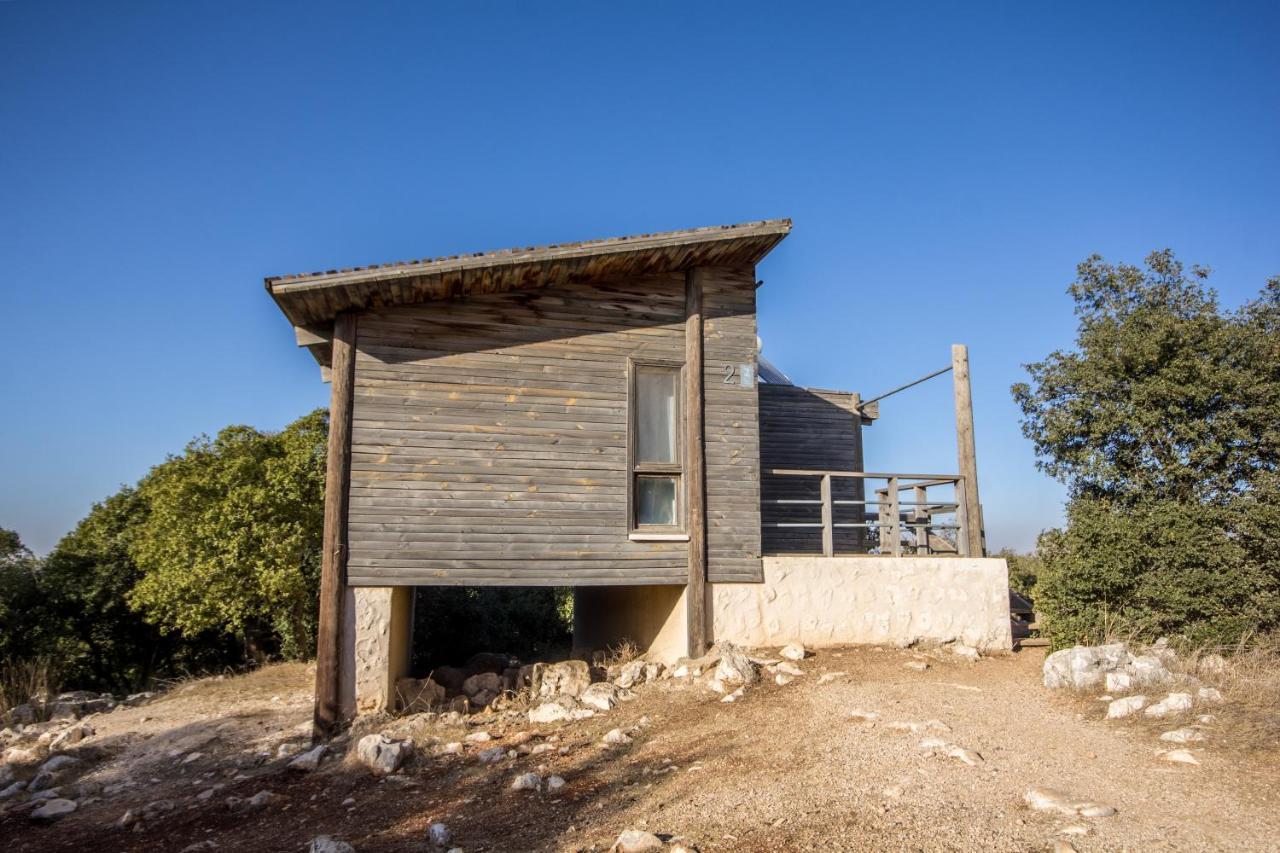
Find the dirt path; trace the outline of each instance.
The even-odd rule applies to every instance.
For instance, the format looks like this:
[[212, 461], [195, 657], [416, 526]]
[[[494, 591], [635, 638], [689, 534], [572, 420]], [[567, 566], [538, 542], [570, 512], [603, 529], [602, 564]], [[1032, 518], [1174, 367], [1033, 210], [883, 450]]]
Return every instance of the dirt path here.
[[[163, 702], [102, 716], [94, 742], [151, 764], [130, 771], [138, 785], [90, 803], [52, 827], [34, 827], [21, 817], [0, 818], [0, 840], [8, 851], [81, 850], [106, 845], [113, 850], [180, 850], [196, 841], [213, 840], [220, 851], [301, 850], [314, 834], [330, 833], [368, 851], [427, 850], [426, 828], [433, 819], [445, 821], [464, 850], [605, 850], [626, 827], [681, 837], [702, 850], [1049, 850], [1067, 824], [1087, 825], [1089, 834], [1069, 838], [1078, 850], [1248, 850], [1274, 847], [1280, 837], [1280, 767], [1274, 751], [1249, 755], [1217, 751], [1211, 738], [1198, 767], [1171, 765], [1156, 756], [1158, 741], [1145, 726], [1102, 721], [1101, 704], [1040, 687], [1041, 653], [1030, 652], [968, 664], [946, 655], [933, 658], [925, 672], [903, 668], [913, 653], [861, 648], [822, 652], [801, 664], [806, 674], [788, 686], [762, 685], [730, 705], [704, 689], [660, 681], [606, 716], [539, 730], [569, 748], [483, 767], [473, 758], [421, 754], [398, 781], [379, 781], [333, 764], [311, 775], [285, 772], [280, 761], [253, 762], [253, 752], [271, 750], [307, 714], [307, 670], [298, 667], [233, 680]], [[1027, 809], [1022, 794], [1033, 786], [1048, 786], [1113, 806], [1119, 813], [1108, 818], [1070, 819]], [[174, 799], [178, 807], [141, 833], [109, 829], [120, 813], [162, 796]], [[530, 770], [564, 777], [569, 785], [556, 796], [509, 791], [512, 778]], [[975, 751], [984, 759], [976, 766], [920, 750], [919, 743], [932, 735]], [[278, 795], [277, 803], [250, 815], [229, 814], [222, 801], [265, 789]], [[605, 749], [599, 739], [609, 728], [633, 726], [646, 715], [651, 721], [628, 747]], [[897, 732], [891, 722], [943, 722], [950, 731]], [[498, 739], [535, 728], [491, 721], [483, 727]], [[854, 709], [881, 714], [873, 724], [850, 719]], [[207, 802], [193, 797], [212, 784], [224, 784]], [[464, 733], [424, 729], [444, 743]], [[847, 672], [819, 686], [821, 673]], [[205, 753], [188, 764], [180, 763], [193, 750]], [[151, 734], [126, 735], [132, 725]]]

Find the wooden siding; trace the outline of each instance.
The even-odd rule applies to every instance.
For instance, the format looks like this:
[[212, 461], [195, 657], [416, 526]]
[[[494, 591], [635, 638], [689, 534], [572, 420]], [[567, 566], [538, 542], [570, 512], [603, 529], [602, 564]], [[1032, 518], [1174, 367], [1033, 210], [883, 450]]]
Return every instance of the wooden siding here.
[[[457, 300], [368, 311], [361, 315], [357, 350], [351, 476], [349, 581], [357, 585], [558, 585], [686, 583], [688, 562], [686, 542], [630, 542], [627, 529], [627, 357], [684, 361], [684, 273], [677, 272], [608, 283], [568, 284], [533, 291], [494, 293]], [[707, 335], [708, 375], [746, 342], [743, 320], [732, 314], [746, 303], [728, 292], [753, 278], [752, 268], [709, 274], [709, 317], [722, 324]], [[727, 560], [740, 572], [745, 562], [726, 553], [732, 536], [742, 538], [753, 483], [708, 490], [710, 567]], [[751, 482], [750, 472], [723, 446], [734, 431], [753, 433], [743, 441], [755, 448], [754, 394], [744, 391], [735, 400], [750, 398], [750, 417], [719, 417], [717, 403], [707, 402], [708, 446], [723, 434], [714, 462], [708, 452], [708, 480], [714, 479], [713, 464]], [[754, 353], [754, 314], [747, 318]], [[754, 303], [750, 285], [744, 297]]]
[[[854, 415], [853, 394], [779, 385], [759, 386], [761, 461], [763, 470], [778, 468], [851, 471], [858, 470], [858, 446], [861, 440], [860, 419]], [[820, 523], [821, 507], [817, 504], [775, 504], [775, 499], [820, 500], [820, 478], [772, 477], [766, 473], [761, 478], [762, 547], [765, 554], [822, 553], [822, 532], [820, 527], [772, 527], [772, 523]], [[857, 550], [857, 530], [838, 527], [833, 533], [836, 552]], [[856, 480], [832, 479], [832, 495], [835, 500], [858, 499]], [[838, 523], [857, 521], [859, 507], [835, 506], [833, 519]]]
[[[760, 511], [760, 455], [756, 357], [757, 351], [754, 267], [710, 270], [703, 281], [704, 320], [704, 361], [708, 576], [709, 582], [762, 582]], [[742, 386], [739, 372], [743, 364], [751, 368], [751, 385]], [[726, 382], [726, 369], [733, 367], [732, 381]]]

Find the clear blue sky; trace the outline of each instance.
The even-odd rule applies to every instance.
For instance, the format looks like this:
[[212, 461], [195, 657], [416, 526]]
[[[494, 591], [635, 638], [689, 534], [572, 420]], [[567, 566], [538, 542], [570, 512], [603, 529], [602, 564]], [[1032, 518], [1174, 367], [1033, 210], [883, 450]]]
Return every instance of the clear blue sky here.
[[[874, 394], [947, 363], [952, 341], [971, 345], [981, 482], [991, 545], [1025, 547], [1061, 518], [1062, 489], [1038, 473], [1007, 390], [1025, 363], [1072, 342], [1074, 322], [1065, 292], [1076, 263], [1092, 252], [1134, 262], [1159, 246], [1211, 267], [1225, 303], [1238, 305], [1280, 269], [1280, 9], [1275, 3], [1117, 3], [755, 4], [529, 4], [127, 3], [0, 1], [0, 523], [47, 551], [92, 505], [198, 435], [237, 422], [275, 429], [328, 399], [317, 369], [261, 287], [264, 275], [783, 216], [794, 218], [795, 232], [761, 267], [760, 327], [769, 357], [803, 384]], [[871, 469], [955, 469], [948, 379], [890, 399], [868, 437]]]

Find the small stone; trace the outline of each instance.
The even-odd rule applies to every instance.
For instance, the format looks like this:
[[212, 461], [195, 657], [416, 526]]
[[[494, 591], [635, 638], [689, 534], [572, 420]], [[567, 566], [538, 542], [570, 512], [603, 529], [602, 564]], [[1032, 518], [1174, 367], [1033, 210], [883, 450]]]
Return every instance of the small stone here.
[[1107, 719], [1117, 719], [1129, 716], [1144, 708], [1147, 702], [1147, 697], [1140, 694], [1115, 700], [1108, 704]]
[[903, 664], [904, 668], [905, 668], [917, 671], [925, 671], [930, 667], [926, 662], [914, 660], [913, 661], [909, 661]]
[[428, 829], [428, 840], [431, 845], [438, 848], [444, 848], [448, 846], [452, 839], [452, 835], [447, 825], [441, 822], [433, 822]]
[[460, 742], [450, 742], [442, 746], [440, 750], [441, 754], [462, 754], [464, 750], [464, 745]]
[[512, 782], [511, 789], [516, 791], [529, 790], [537, 790], [541, 787], [542, 779], [538, 774], [529, 772], [519, 775]]
[[1200, 687], [1197, 692], [1197, 699], [1202, 702], [1212, 704], [1220, 704], [1225, 701], [1223, 695], [1217, 688], [1209, 687]]
[[738, 688], [722, 697], [720, 701], [723, 703], [730, 703], [735, 702], [744, 696], [744, 687], [738, 687]]
[[1054, 841], [1053, 853], [1077, 853], [1077, 848], [1067, 840], [1059, 839]]
[[290, 770], [302, 772], [310, 772], [317, 769], [328, 748], [326, 744], [321, 744], [293, 758], [287, 765]]
[[376, 776], [385, 776], [397, 771], [412, 753], [412, 741], [395, 741], [384, 734], [371, 734], [359, 739], [356, 750], [356, 758]]
[[570, 719], [570, 710], [560, 703], [552, 702], [546, 702], [530, 710], [527, 715], [530, 723], [541, 724], [563, 721]]
[[817, 681], [819, 685], [827, 684], [847, 675], [847, 673], [842, 671], [834, 671], [822, 674]]
[[1088, 835], [1090, 831], [1087, 826], [1080, 824], [1068, 824], [1059, 830], [1060, 834], [1071, 836], [1083, 836]]
[[464, 740], [473, 743], [484, 743], [492, 740], [492, 736], [487, 731], [476, 731], [465, 736]]
[[496, 746], [481, 751], [477, 756], [480, 763], [496, 763], [500, 761], [505, 757], [506, 751], [505, 747], [501, 746]]
[[1200, 761], [1189, 751], [1184, 749], [1178, 749], [1165, 752], [1163, 755], [1164, 760], [1171, 762], [1192, 765], [1199, 765]]
[[30, 813], [30, 819], [34, 821], [54, 821], [74, 812], [78, 806], [74, 801], [62, 798], [54, 798], [46, 801]]
[[1072, 816], [1077, 815], [1090, 818], [1109, 816], [1115, 814], [1115, 808], [1086, 800], [1079, 800], [1063, 792], [1048, 788], [1034, 788], [1024, 793], [1024, 800], [1033, 810], [1052, 811]]
[[351, 845], [343, 841], [335, 839], [326, 835], [322, 835], [314, 837], [309, 848], [309, 853], [355, 853], [355, 848]]
[[782, 658], [791, 661], [798, 661], [803, 660], [806, 656], [806, 650], [802, 644], [794, 642], [788, 644], [781, 649], [779, 653]]
[[784, 686], [790, 683], [794, 680], [792, 676], [779, 672], [775, 676], [775, 683], [781, 686]]
[[566, 784], [565, 780], [561, 776], [552, 775], [546, 781], [548, 792], [553, 793], [558, 791], [563, 788]]
[[1200, 658], [1198, 665], [1199, 672], [1204, 675], [1211, 676], [1217, 676], [1222, 674], [1226, 671], [1228, 664], [1226, 658], [1219, 654], [1213, 653]]
[[1184, 744], [1203, 741], [1206, 739], [1204, 734], [1193, 728], [1181, 728], [1169, 731], [1160, 735], [1160, 740], [1173, 743]]
[[579, 708], [570, 712], [569, 719], [575, 721], [592, 718], [595, 715], [596, 711], [589, 708]]
[[620, 834], [614, 844], [610, 849], [610, 853], [660, 853], [663, 849], [663, 842], [654, 834], [640, 830], [631, 829], [625, 831]]
[[612, 746], [620, 746], [629, 744], [633, 741], [628, 735], [623, 733], [620, 729], [616, 728], [611, 730], [603, 737], [602, 741], [605, 745]]
[[953, 745], [946, 750], [946, 756], [956, 759], [969, 766], [975, 766], [983, 762], [982, 756], [975, 751]]
[[980, 654], [976, 648], [965, 644], [957, 643], [950, 646], [952, 653], [965, 660], [971, 662], [978, 662], [980, 659]]
[[794, 664], [787, 661], [783, 661], [776, 665], [775, 671], [794, 677], [798, 677], [804, 674], [802, 670]]
[[726, 693], [727, 689], [723, 682], [719, 678], [713, 677], [706, 682], [707, 687], [716, 693], [722, 694]]
[[850, 716], [855, 722], [864, 723], [872, 723], [881, 719], [881, 715], [877, 712], [868, 710], [856, 709], [850, 712]]
[[716, 670], [716, 678], [727, 684], [751, 684], [756, 682], [759, 677], [755, 665], [748, 656], [736, 648], [728, 644], [724, 644], [720, 651], [721, 657]]
[[0, 790], [0, 802], [13, 798], [24, 791], [26, 787], [26, 783], [22, 781], [14, 781], [6, 787]]
[[49, 759], [40, 766], [39, 772], [55, 774], [66, 768], [80, 763], [80, 759], [69, 755], [57, 755]]

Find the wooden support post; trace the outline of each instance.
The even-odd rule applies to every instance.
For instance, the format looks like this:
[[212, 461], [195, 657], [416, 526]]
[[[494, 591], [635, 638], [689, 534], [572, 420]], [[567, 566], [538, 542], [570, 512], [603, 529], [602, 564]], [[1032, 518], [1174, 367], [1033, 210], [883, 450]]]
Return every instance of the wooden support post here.
[[[854, 415], [853, 432], [853, 470], [860, 473], [864, 471], [862, 408], [860, 393], [853, 393], [851, 401]], [[852, 499], [859, 502], [855, 506], [857, 523], [865, 524], [867, 520], [866, 501], [866, 484], [863, 478], [853, 478], [852, 487]], [[853, 544], [856, 553], [863, 553], [869, 550], [868, 529], [864, 527], [855, 527], [854, 531]]]
[[351, 451], [352, 412], [355, 364], [356, 314], [346, 313], [337, 315], [334, 325], [330, 419], [328, 439], [317, 643], [316, 689], [313, 737], [319, 739], [330, 737], [335, 733], [340, 721], [341, 674], [340, 670], [343, 612], [345, 594], [348, 537], [347, 528]]
[[899, 482], [897, 477], [891, 477], [888, 482], [889, 500], [889, 514], [891, 521], [892, 538], [891, 543], [891, 552], [894, 557], [901, 557], [902, 535]]
[[929, 553], [929, 523], [931, 519], [931, 511], [927, 504], [927, 487], [917, 485], [913, 487], [915, 507], [913, 513], [913, 520], [917, 522], [915, 526], [916, 545], [915, 553], [919, 555], [925, 555]]
[[821, 503], [822, 541], [823, 557], [834, 557], [834, 535], [833, 520], [832, 483], [830, 474], [824, 474], [821, 478]]
[[952, 348], [952, 357], [958, 461], [959, 472], [963, 479], [963, 494], [957, 494], [957, 502], [962, 505], [964, 534], [967, 546], [967, 556], [980, 557], [985, 555], [977, 476], [973, 413], [967, 345], [955, 344]]
[[697, 267], [686, 271], [685, 292], [685, 464], [688, 535], [688, 582], [686, 591], [688, 650], [689, 657], [698, 657], [705, 653], [708, 645], [706, 570], [707, 556], [705, 490], [703, 310], [703, 271]]

